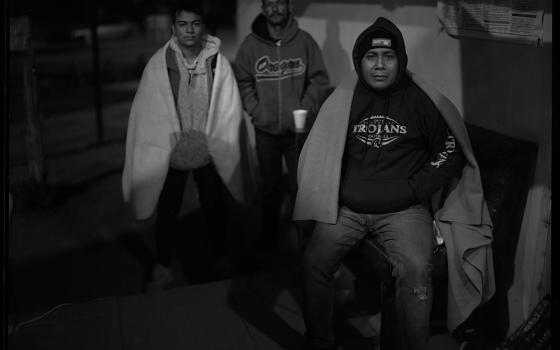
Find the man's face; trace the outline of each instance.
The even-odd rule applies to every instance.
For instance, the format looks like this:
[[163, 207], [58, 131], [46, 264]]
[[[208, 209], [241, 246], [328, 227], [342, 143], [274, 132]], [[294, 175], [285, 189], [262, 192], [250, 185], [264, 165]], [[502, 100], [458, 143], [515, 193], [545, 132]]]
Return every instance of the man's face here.
[[362, 74], [366, 82], [373, 88], [377, 90], [382, 90], [391, 86], [396, 80], [398, 69], [398, 61], [396, 53], [393, 49], [387, 48], [373, 48], [366, 52], [361, 61], [361, 66]]
[[262, 4], [261, 9], [263, 14], [266, 18], [269, 24], [275, 26], [282, 26], [286, 25], [288, 20], [290, 11], [289, 6], [289, 0], [262, 0]]
[[172, 26], [172, 30], [177, 39], [180, 46], [186, 48], [193, 48], [201, 46], [204, 33], [204, 25], [200, 16], [194, 13], [182, 11], [176, 16], [175, 22]]

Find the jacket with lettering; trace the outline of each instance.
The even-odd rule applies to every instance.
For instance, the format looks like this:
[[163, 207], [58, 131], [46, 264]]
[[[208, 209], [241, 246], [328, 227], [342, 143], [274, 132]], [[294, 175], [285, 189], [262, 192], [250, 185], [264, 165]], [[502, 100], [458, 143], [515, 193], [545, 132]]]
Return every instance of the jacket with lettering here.
[[[342, 170], [342, 177], [340, 191], [340, 203], [357, 212], [366, 213], [384, 213], [402, 210], [414, 204], [421, 203], [459, 174], [464, 165], [465, 161], [462, 151], [436, 106], [423, 90], [406, 74], [407, 58], [402, 34], [394, 24], [384, 18], [380, 18], [358, 37], [353, 52], [354, 65], [358, 74], [359, 81], [356, 85], [350, 111], [350, 118]], [[384, 90], [375, 90], [366, 83], [361, 68], [361, 57], [358, 57], [358, 50], [361, 40], [367, 40], [368, 34], [375, 31], [382, 31], [396, 40], [396, 52], [398, 60], [398, 71], [396, 80], [392, 85]]]
[[329, 90], [329, 80], [320, 49], [309, 33], [300, 29], [295, 19], [291, 15], [284, 39], [276, 41], [269, 36], [265, 16], [260, 14], [255, 19], [252, 25], [252, 32], [245, 38], [238, 51], [234, 65], [234, 70], [241, 95], [244, 108], [250, 116], [255, 128], [276, 135], [294, 133], [294, 125], [292, 111], [296, 109], [308, 109], [308, 116], [305, 127], [310, 128], [319, 109]]

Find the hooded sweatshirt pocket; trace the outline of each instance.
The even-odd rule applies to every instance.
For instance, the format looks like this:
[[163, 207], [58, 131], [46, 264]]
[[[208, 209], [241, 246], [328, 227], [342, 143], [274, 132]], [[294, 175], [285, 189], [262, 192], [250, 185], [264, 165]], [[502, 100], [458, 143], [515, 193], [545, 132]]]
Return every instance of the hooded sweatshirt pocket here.
[[414, 192], [410, 186], [407, 178], [387, 179], [376, 179], [374, 180], [366, 178], [345, 178], [341, 187], [340, 200], [341, 204], [345, 205], [352, 210], [361, 213], [387, 213], [406, 209], [417, 202], [415, 196]]

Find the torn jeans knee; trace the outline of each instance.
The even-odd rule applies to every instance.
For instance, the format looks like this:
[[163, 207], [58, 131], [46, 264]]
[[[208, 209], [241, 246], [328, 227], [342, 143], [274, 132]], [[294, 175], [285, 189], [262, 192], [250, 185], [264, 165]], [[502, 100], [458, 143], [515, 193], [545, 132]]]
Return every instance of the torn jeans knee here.
[[413, 291], [415, 296], [420, 300], [423, 301], [427, 301], [428, 299], [428, 288], [425, 286], [417, 286], [419, 287], [414, 287]]

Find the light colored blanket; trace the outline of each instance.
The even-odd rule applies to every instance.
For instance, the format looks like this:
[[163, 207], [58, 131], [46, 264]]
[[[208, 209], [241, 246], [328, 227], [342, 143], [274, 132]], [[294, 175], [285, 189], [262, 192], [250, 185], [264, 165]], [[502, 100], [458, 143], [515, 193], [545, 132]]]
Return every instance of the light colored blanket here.
[[[451, 332], [472, 313], [474, 309], [489, 299], [495, 293], [495, 286], [491, 245], [492, 239], [492, 224], [482, 190], [479, 170], [462, 117], [454, 105], [443, 95], [412, 72], [408, 72], [414, 82], [422, 88], [432, 100], [448, 124], [462, 148], [467, 160], [460, 179], [455, 180], [447, 193], [440, 192], [433, 196], [432, 203], [440, 203], [438, 198], [445, 198], [444, 205], [435, 212], [434, 219], [446, 243], [448, 263], [448, 305], [447, 326]], [[338, 200], [342, 160], [346, 139], [351, 103], [357, 78], [354, 74], [339, 85], [324, 103], [304, 145], [300, 156], [298, 170], [298, 191], [294, 211], [293, 219], [318, 221], [335, 224], [338, 216]]]
[[[137, 219], [147, 219], [153, 214], [168, 171], [170, 153], [176, 143], [180, 130], [180, 125], [167, 70], [165, 55], [169, 42], [152, 56], [145, 68], [130, 111], [127, 134], [125, 163], [122, 178], [123, 195], [126, 202], [131, 202], [134, 214]], [[222, 180], [234, 198], [243, 203], [246, 198], [241, 160], [240, 131], [243, 127], [242, 108], [239, 92], [230, 64], [222, 54], [218, 52], [214, 81], [211, 93], [207, 122], [205, 132], [211, 157]]]

